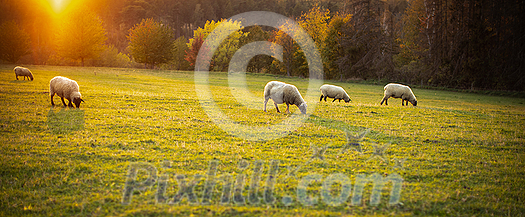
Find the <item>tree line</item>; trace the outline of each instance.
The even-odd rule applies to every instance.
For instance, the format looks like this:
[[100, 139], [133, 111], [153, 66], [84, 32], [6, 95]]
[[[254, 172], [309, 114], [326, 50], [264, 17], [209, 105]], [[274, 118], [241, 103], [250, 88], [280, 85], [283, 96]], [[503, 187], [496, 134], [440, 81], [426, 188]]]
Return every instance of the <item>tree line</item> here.
[[[525, 8], [525, 2], [517, 0], [496, 1], [480, 0], [292, 0], [137, 0], [117, 1], [95, 0], [83, 2], [83, 6], [69, 12], [60, 22], [38, 5], [32, 4], [33, 0], [1, 0], [0, 10], [7, 11], [0, 16], [0, 40], [4, 42], [0, 47], [0, 58], [3, 62], [63, 65], [86, 65], [124, 67], [140, 67], [191, 70], [199, 49], [206, 37], [218, 24], [239, 25], [225, 19], [246, 11], [272, 11], [294, 19], [312, 37], [321, 55], [325, 79], [395, 81], [409, 84], [471, 89], [524, 90], [525, 25], [522, 12]], [[307, 63], [303, 52], [292, 38], [279, 29], [262, 26], [251, 26], [237, 31], [221, 44], [212, 60], [211, 70], [227, 71], [229, 61], [237, 49], [252, 41], [267, 41], [279, 44], [284, 48], [282, 61], [264, 55], [253, 57], [248, 66], [248, 71], [305, 77], [309, 76]]]

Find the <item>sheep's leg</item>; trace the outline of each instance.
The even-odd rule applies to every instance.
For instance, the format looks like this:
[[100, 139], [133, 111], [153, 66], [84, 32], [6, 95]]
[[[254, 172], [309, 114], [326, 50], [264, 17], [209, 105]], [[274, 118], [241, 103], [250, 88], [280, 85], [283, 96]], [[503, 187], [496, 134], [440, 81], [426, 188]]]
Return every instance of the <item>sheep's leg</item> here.
[[67, 107], [66, 103], [65, 102], [63, 97], [61, 97], [61, 100], [64, 106]]
[[388, 104], [387, 102], [388, 98], [386, 95], [382, 100], [380, 104], [381, 105], [382, 105], [384, 101], [385, 105], [389, 105]]
[[324, 100], [326, 103], [326, 100], [327, 96], [324, 96]]
[[54, 106], [55, 105], [53, 100], [54, 94], [55, 93], [53, 93], [50, 98], [51, 98], [51, 105]]
[[[405, 106], [404, 102], [405, 104], [405, 102], [404, 98], [403, 100], [402, 98], [402, 106]], [[408, 103], [408, 102], [407, 101], [407, 103]]]
[[266, 107], [268, 100], [269, 99], [265, 99], [264, 103], [264, 107], [263, 111], [266, 112]]
[[336, 98], [333, 98], [335, 99], [331, 102], [335, 102]]
[[320, 100], [321, 102], [324, 96], [322, 95], [321, 95]]
[[68, 100], [69, 104], [68, 102], [68, 107], [74, 107], [72, 103], [72, 100]]
[[289, 109], [289, 105], [290, 104], [286, 103], [287, 109], [286, 108], [286, 113], [290, 113]]
[[20, 80], [18, 78], [18, 75], [16, 75], [16, 80]]
[[274, 104], [278, 113], [280, 113], [280, 111], [278, 107], [277, 103], [274, 102]]

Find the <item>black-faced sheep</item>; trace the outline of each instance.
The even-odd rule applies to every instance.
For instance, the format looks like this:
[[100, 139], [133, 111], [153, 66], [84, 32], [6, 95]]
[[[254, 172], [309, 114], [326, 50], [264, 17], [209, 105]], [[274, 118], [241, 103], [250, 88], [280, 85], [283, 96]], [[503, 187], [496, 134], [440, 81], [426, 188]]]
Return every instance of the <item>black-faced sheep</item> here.
[[[50, 90], [51, 104], [54, 106], [53, 98], [56, 93], [61, 99], [62, 103], [66, 106], [73, 107], [73, 103], [78, 109], [81, 102], [85, 102], [81, 99], [81, 95], [79, 91], [79, 86], [76, 81], [70, 79], [65, 77], [57, 76], [50, 80]], [[70, 102], [66, 105], [64, 99], [65, 98]]]
[[16, 66], [14, 69], [15, 74], [16, 78], [16, 80], [18, 80], [18, 76], [23, 76], [25, 81], [25, 79], [27, 76], [29, 81], [29, 78], [32, 82], [34, 80], [33, 75], [31, 71], [27, 68], [19, 66]]
[[385, 105], [389, 105], [387, 103], [388, 98], [392, 97], [395, 98], [401, 98], [402, 100], [402, 106], [404, 106], [407, 100], [406, 104], [407, 106], [409, 101], [413, 106], [417, 106], [417, 100], [410, 87], [404, 85], [392, 83], [388, 84], [384, 87], [384, 97], [381, 102], [381, 106], [385, 101]]
[[296, 105], [303, 114], [306, 114], [307, 106], [306, 102], [305, 102], [297, 88], [293, 85], [282, 82], [276, 81], [271, 81], [266, 84], [264, 91], [264, 98], [265, 96], [264, 105], [264, 110], [266, 113], [266, 106], [269, 99], [272, 99], [277, 110], [279, 112], [278, 104], [286, 103], [287, 107], [286, 112], [289, 113], [289, 105]]
[[339, 100], [340, 103], [341, 99], [342, 99], [347, 103], [351, 101], [351, 100], [349, 96], [346, 92], [342, 87], [328, 84], [325, 84], [320, 87], [321, 94], [320, 101], [322, 101], [324, 97], [325, 102], [326, 100], [326, 98], [334, 98], [333, 103], [335, 100]]

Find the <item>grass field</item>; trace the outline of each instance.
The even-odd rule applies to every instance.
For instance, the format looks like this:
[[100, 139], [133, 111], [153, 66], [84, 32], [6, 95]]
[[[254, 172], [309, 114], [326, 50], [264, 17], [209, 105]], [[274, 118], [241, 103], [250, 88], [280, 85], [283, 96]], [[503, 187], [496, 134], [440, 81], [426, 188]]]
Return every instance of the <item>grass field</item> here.
[[[0, 216], [40, 215], [121, 216], [206, 215], [229, 216], [273, 215], [304, 216], [377, 215], [410, 216], [414, 215], [451, 216], [525, 216], [525, 99], [500, 97], [413, 88], [419, 106], [401, 106], [401, 99], [389, 99], [389, 106], [379, 105], [382, 95], [382, 86], [326, 81], [344, 87], [352, 99], [351, 103], [319, 102], [315, 110], [309, 109], [309, 116], [301, 127], [283, 132], [283, 137], [267, 141], [250, 141], [230, 135], [211, 120], [203, 109], [195, 91], [193, 72], [126, 69], [32, 66], [35, 81], [17, 81], [10, 65], [0, 65]], [[295, 115], [276, 112], [271, 102], [267, 113], [262, 111], [264, 84], [272, 79], [295, 84], [304, 95], [308, 84], [308, 79], [278, 77], [251, 73], [247, 76], [249, 91], [260, 99], [260, 109], [246, 108], [231, 95], [225, 73], [211, 73], [209, 81], [214, 100], [223, 113], [236, 123], [265, 128]], [[51, 107], [48, 94], [49, 80], [58, 74], [78, 81], [84, 101], [80, 109], [63, 108], [59, 98], [55, 97], [56, 107]], [[363, 177], [387, 178], [396, 175], [402, 179], [385, 183], [380, 190], [380, 201], [369, 201], [374, 196], [372, 183], [365, 185], [361, 199], [356, 189]], [[390, 204], [390, 198], [397, 193], [400, 199]], [[401, 188], [395, 189], [396, 183], [401, 183]], [[291, 111], [296, 112], [298, 107], [292, 106]]]

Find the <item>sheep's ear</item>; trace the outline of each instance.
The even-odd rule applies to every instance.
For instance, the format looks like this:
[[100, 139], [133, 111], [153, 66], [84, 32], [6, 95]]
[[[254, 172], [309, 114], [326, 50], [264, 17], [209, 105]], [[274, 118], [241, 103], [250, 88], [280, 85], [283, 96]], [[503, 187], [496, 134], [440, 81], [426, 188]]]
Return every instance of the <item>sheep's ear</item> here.
[[81, 102], [85, 102], [82, 98], [81, 100], [80, 98]]

